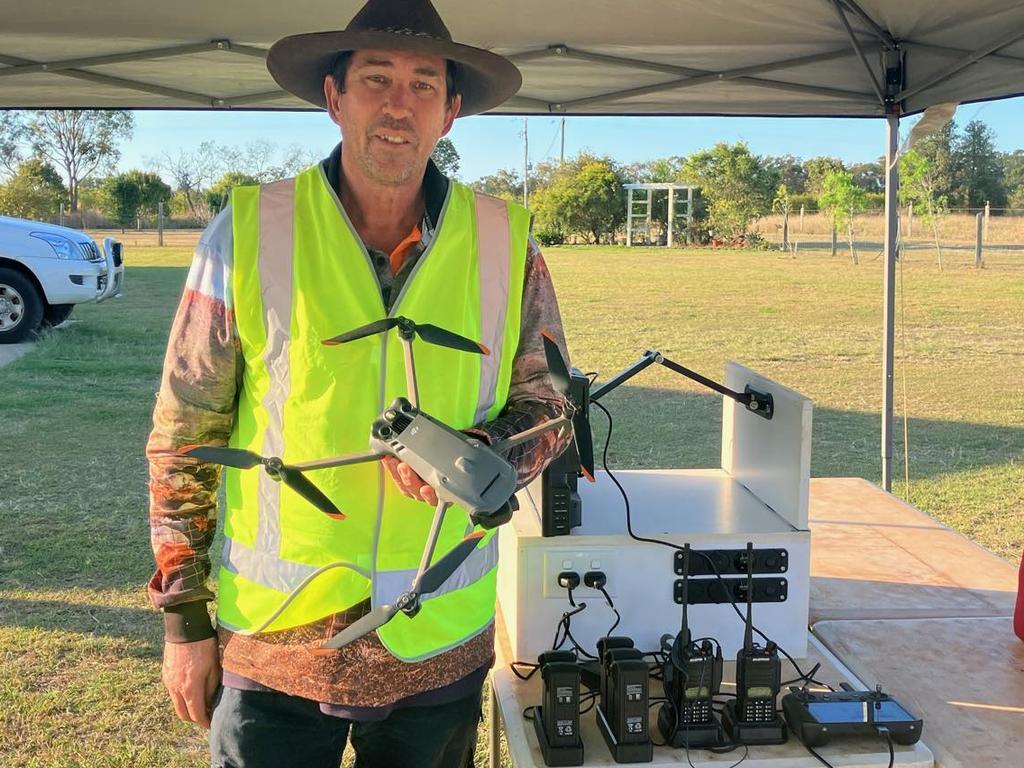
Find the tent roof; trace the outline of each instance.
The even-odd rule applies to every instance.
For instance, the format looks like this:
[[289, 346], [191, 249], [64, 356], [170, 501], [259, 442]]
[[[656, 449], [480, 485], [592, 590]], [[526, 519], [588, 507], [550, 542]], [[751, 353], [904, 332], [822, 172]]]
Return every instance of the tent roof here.
[[[498, 110], [506, 114], [679, 114], [882, 116], [885, 91], [884, 49], [897, 41], [904, 57], [903, 81], [889, 87], [907, 114], [937, 103], [991, 99], [1024, 93], [1024, 4], [1018, 0], [726, 0], [523, 0], [486, 4], [475, 0], [434, 0], [456, 40], [508, 54], [522, 69], [525, 83], [519, 95]], [[47, 107], [304, 109], [310, 106], [279, 90], [264, 68], [264, 53], [277, 38], [300, 32], [344, 28], [362, 0], [246, 0], [177, 0], [173, 2], [33, 0], [0, 0], [0, 107]]]

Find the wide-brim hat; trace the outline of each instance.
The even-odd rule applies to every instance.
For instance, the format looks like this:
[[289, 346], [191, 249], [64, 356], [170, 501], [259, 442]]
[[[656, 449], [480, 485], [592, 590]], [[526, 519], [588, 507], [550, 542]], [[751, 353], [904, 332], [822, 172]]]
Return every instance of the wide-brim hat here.
[[345, 30], [300, 34], [282, 38], [271, 47], [266, 62], [270, 74], [282, 88], [304, 100], [326, 109], [322, 83], [340, 52], [363, 49], [404, 50], [442, 57], [457, 63], [457, 87], [462, 96], [461, 116], [481, 113], [502, 104], [519, 90], [522, 80], [520, 72], [512, 62], [502, 56], [483, 49], [453, 42], [450, 33], [430, 0], [369, 0], [351, 21]]

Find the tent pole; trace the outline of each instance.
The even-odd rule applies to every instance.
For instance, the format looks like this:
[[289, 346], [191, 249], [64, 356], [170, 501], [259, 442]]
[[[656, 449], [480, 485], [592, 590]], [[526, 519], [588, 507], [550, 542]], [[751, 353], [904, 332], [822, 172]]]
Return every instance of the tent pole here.
[[899, 139], [899, 114], [891, 113], [886, 116], [887, 138], [886, 162], [885, 203], [886, 224], [885, 229], [885, 269], [883, 281], [884, 302], [883, 319], [883, 403], [881, 457], [882, 461], [882, 486], [885, 491], [891, 491], [892, 483], [894, 351], [895, 283], [899, 219], [898, 208], [899, 171], [896, 159]]

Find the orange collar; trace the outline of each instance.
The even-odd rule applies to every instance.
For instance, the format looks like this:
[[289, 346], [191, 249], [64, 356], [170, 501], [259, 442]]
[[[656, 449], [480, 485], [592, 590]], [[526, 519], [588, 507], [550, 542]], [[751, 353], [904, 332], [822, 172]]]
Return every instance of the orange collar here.
[[409, 234], [394, 248], [390, 254], [389, 259], [392, 275], [397, 274], [401, 268], [410, 252], [422, 239], [422, 235], [418, 225], [414, 225]]

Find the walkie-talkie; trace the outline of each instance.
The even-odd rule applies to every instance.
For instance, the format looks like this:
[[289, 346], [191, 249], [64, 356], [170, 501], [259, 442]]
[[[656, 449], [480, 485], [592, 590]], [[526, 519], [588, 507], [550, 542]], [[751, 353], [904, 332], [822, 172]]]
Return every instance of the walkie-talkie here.
[[776, 702], [781, 686], [781, 665], [776, 644], [768, 639], [764, 646], [754, 643], [752, 618], [754, 553], [752, 543], [748, 542], [746, 555], [747, 575], [746, 595], [747, 599], [747, 608], [743, 646], [737, 654], [736, 669], [736, 701], [728, 703], [723, 712], [723, 723], [735, 742], [747, 744], [782, 744], [787, 740], [787, 731], [785, 723], [776, 711]]
[[690, 548], [688, 542], [683, 548], [682, 618], [680, 632], [669, 645], [667, 636], [662, 638], [662, 647], [668, 651], [668, 658], [663, 667], [663, 677], [668, 701], [659, 712], [658, 725], [664, 739], [674, 746], [702, 747], [720, 745], [723, 741], [722, 727], [715, 717], [712, 705], [713, 698], [720, 690], [723, 668], [721, 650], [706, 639], [699, 645], [693, 642], [688, 624], [688, 589]]

